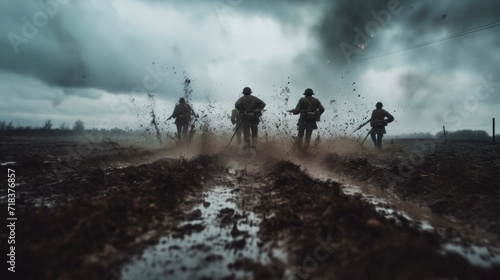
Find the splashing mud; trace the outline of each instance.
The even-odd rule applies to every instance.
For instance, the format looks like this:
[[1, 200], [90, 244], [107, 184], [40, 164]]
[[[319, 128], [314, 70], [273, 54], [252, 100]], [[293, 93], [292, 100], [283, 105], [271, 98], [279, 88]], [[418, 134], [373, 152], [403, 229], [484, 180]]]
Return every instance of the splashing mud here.
[[191, 81], [187, 76], [183, 77], [185, 78], [183, 83], [183, 87], [184, 97], [187, 102], [190, 102], [191, 100], [193, 91], [191, 87]]
[[156, 135], [157, 140], [159, 144], [162, 144], [161, 134], [160, 130], [158, 126], [156, 114], [155, 115], [154, 109], [151, 109], [151, 110], [150, 114], [152, 119], [151, 120], [151, 126], [155, 129]]

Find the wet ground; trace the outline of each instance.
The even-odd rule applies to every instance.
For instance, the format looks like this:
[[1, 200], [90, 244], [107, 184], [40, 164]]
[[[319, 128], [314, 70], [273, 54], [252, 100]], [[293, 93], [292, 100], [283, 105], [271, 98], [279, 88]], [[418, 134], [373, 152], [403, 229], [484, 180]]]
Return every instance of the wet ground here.
[[[284, 151], [282, 147], [264, 144], [248, 154], [231, 147], [188, 159], [176, 148], [147, 148], [104, 141], [85, 146], [80, 142], [19, 139], [4, 137], [0, 143], [1, 169], [16, 169], [16, 213], [18, 220], [16, 231], [17, 279], [500, 279], [499, 212], [499, 148], [494, 146], [456, 145], [429, 149], [408, 168], [404, 160], [412, 157], [414, 149], [406, 143], [389, 146], [381, 154], [365, 148], [342, 150], [332, 148], [329, 154], [317, 149], [305, 154]], [[7, 196], [1, 195], [1, 209], [7, 209]], [[1, 184], [1, 192], [5, 195], [7, 185]], [[6, 242], [1, 242], [2, 251], [7, 252]], [[6, 219], [6, 211], [1, 211], [1, 219]], [[454, 164], [466, 160], [467, 164]]]

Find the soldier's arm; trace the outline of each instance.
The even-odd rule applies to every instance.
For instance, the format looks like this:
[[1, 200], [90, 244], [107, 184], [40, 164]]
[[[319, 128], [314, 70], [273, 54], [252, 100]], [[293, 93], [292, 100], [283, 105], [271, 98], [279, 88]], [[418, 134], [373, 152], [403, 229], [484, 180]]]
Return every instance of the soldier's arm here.
[[389, 113], [386, 111], [385, 113], [385, 117], [387, 117], [387, 123], [390, 123], [394, 121], [394, 117]]
[[324, 113], [325, 109], [319, 100], [318, 101], [319, 106], [318, 110], [320, 114], [320, 115]]
[[255, 98], [256, 111], [262, 111], [266, 105], [265, 102], [264, 102], [260, 99], [256, 97], [255, 96], [256, 100]]
[[374, 127], [373, 126], [373, 123], [375, 119], [375, 114], [376, 110], [373, 110], [371, 116], [369, 120], [370, 124], [370, 126]]
[[231, 122], [233, 125], [236, 124], [238, 115], [238, 111], [235, 109], [233, 109], [231, 113]]
[[174, 110], [171, 116], [169, 117], [172, 118], [176, 118], [179, 114], [179, 108], [177, 105], [174, 109]]
[[241, 112], [242, 111], [241, 106], [242, 106], [242, 102], [241, 99], [238, 99], [235, 103], [235, 108]]
[[295, 108], [296, 109], [291, 110], [294, 115], [298, 114], [303, 110], [302, 99], [300, 99], [297, 104]]
[[266, 104], [265, 102], [259, 99], [260, 103], [260, 108], [261, 110], [265, 108]]

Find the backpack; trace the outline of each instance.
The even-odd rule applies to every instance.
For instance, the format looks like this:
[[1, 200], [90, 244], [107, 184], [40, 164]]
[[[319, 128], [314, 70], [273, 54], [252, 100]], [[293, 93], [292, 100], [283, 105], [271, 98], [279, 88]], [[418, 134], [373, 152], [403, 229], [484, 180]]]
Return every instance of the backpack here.
[[309, 104], [307, 111], [303, 112], [303, 119], [311, 121], [312, 120], [318, 120], [319, 116], [318, 112], [317, 111], [314, 107], [310, 100], [305, 97], [304, 98]]
[[178, 119], [181, 121], [189, 121], [191, 117], [191, 108], [186, 104], [179, 104], [181, 109], [181, 111], [182, 113], [177, 116], [177, 120]]
[[374, 111], [374, 112], [372, 115], [372, 119], [370, 122], [371, 126], [374, 127], [384, 127], [386, 124], [385, 119], [384, 121], [385, 116], [385, 112], [383, 111]]
[[377, 119], [372, 122], [373, 126], [378, 127], [386, 126], [385, 125], [385, 124], [384, 120], [378, 119]]
[[248, 111], [251, 107], [255, 101], [256, 99], [255, 97], [247, 108], [243, 113], [242, 115], [242, 119], [245, 121], [253, 121], [257, 120], [260, 115], [259, 115], [254, 112], [253, 111], [249, 112]]

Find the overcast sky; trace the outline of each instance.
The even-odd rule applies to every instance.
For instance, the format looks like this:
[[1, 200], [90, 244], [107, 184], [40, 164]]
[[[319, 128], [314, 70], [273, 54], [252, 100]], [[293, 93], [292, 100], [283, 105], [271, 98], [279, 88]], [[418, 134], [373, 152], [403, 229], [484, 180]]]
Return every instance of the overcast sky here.
[[397, 120], [387, 128], [389, 134], [436, 131], [444, 125], [450, 130], [467, 129], [482, 129], [491, 131], [491, 117], [499, 117], [500, 93], [500, 1], [360, 0], [325, 0], [295, 1], [233, 0], [208, 1], [112, 0], [108, 1], [44, 0], [19, 1], [7, 0], [0, 2], [0, 120], [12, 121], [16, 125], [41, 126], [49, 118], [57, 128], [64, 121], [72, 125], [76, 119], [82, 119], [88, 127], [137, 127], [150, 124], [149, 113], [153, 108], [163, 129], [174, 129], [173, 124], [163, 122], [171, 113], [176, 102], [184, 95], [183, 82], [189, 77], [192, 94], [188, 97], [194, 108], [229, 126], [228, 114], [245, 86], [250, 86], [255, 94], [268, 104], [265, 116], [269, 124], [280, 119], [294, 125], [297, 118], [283, 114], [284, 110], [293, 108], [306, 88], [312, 88], [326, 109], [320, 129], [340, 134], [349, 133], [367, 117], [378, 100]]

